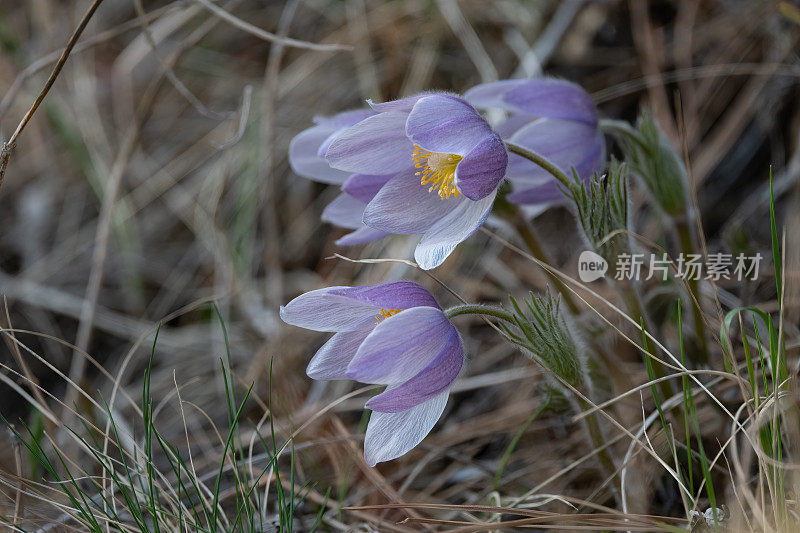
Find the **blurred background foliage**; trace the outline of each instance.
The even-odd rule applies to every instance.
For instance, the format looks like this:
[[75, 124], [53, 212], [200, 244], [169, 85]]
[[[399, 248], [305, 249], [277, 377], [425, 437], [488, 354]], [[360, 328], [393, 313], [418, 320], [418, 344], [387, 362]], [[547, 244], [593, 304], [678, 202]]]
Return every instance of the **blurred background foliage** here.
[[[227, 415], [219, 362], [227, 347], [211, 303], [216, 302], [227, 328], [234, 388], [242, 392], [255, 381], [242, 429], [247, 442], [270, 406], [276, 432], [283, 440], [332, 401], [359, 386], [348, 382], [317, 383], [305, 377], [304, 365], [325, 337], [281, 325], [277, 308], [300, 292], [328, 285], [367, 284], [390, 278], [418, 279], [448, 304], [456, 300], [428, 277], [401, 263], [357, 264], [331, 257], [336, 251], [353, 258], [411, 258], [414, 239], [398, 236], [359, 248], [339, 250], [332, 243], [342, 232], [319, 221], [320, 213], [337, 191], [293, 175], [287, 161], [288, 142], [317, 116], [432, 89], [461, 92], [478, 83], [511, 77], [560, 76], [579, 83], [592, 94], [603, 116], [634, 121], [643, 107], [649, 109], [674, 148], [685, 156], [708, 250], [769, 250], [768, 169], [772, 164], [779, 218], [786, 226], [786, 317], [793, 335], [800, 315], [800, 210], [796, 210], [800, 169], [800, 110], [798, 103], [800, 8], [793, 2], [741, 0], [606, 1], [496, 0], [223, 0], [104, 0], [44, 104], [19, 140], [0, 192], [0, 286], [2, 321], [32, 353], [20, 353], [10, 341], [0, 347], [2, 414], [10, 420], [37, 420], [30, 404], [8, 382], [32, 392], [31, 380], [54, 396], [40, 398], [60, 420], [73, 408], [101, 420], [74, 388], [116, 399], [111, 409], [132, 424], [157, 323], [162, 323], [150, 384], [159, 427], [167, 439], [183, 447], [185, 422], [199, 470], [214, 469], [222, 452], [215, 428]], [[542, 375], [478, 319], [461, 320], [470, 364], [433, 435], [407, 456], [370, 471], [360, 458], [363, 396], [344, 400], [310, 423], [296, 439], [295, 474], [311, 491], [297, 511], [300, 526], [307, 527], [332, 487], [326, 528], [388, 527], [410, 514], [400, 510], [347, 512], [336, 507], [406, 501], [463, 504], [491, 504], [493, 487], [502, 498], [550, 493], [612, 505], [607, 485], [590, 462], [550, 478], [588, 451], [568, 412], [549, 413], [523, 425], [545, 400]], [[56, 57], [90, 3], [86, 0], [0, 0], [0, 138], [7, 138], [42, 87]], [[519, 295], [545, 290], [544, 273], [488, 235], [478, 232], [433, 274], [468, 301], [503, 302], [509, 290]], [[574, 275], [583, 245], [569, 211], [557, 208], [535, 219], [534, 226], [557, 266]], [[639, 460], [632, 508], [636, 512], [681, 516], [675, 487], [651, 465]], [[36, 476], [31, 462], [15, 460], [13, 436], [2, 432], [3, 515], [15, 515], [17, 477]], [[775, 302], [774, 283], [766, 269], [757, 284], [720, 283], [720, 300], [727, 305]], [[631, 187], [629, 212], [636, 232], [659, 240], [664, 219], [640, 188]], [[618, 359], [619, 371], [642, 383], [648, 374], [636, 352], [608, 331], [599, 338]], [[352, 45], [348, 50], [318, 50], [266, 41], [254, 28], [312, 43]], [[58, 519], [55, 509], [29, 498], [22, 515], [39, 524]], [[642, 420], [638, 395], [618, 404], [616, 416], [632, 424]], [[496, 465], [514, 441], [504, 474], [495, 486]], [[47, 419], [39, 424], [57, 440], [64, 428]], [[570, 509], [558, 500], [544, 507], [561, 513]], [[458, 510], [444, 510], [439, 518], [464, 517]], [[234, 15], [234, 21], [222, 18], [208, 4]], [[709, 416], [706, 432], [723, 431]]]

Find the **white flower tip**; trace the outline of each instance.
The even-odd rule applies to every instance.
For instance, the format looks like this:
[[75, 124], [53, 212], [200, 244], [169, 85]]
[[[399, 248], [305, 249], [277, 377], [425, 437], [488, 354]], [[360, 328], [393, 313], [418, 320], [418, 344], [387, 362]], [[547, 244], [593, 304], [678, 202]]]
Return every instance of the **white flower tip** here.
[[387, 453], [387, 451], [380, 446], [365, 442], [363, 456], [364, 454], [364, 459], [368, 466], [374, 467], [379, 463], [390, 461], [403, 455], [406, 453], [396, 454]]
[[326, 379], [320, 376], [319, 370], [312, 359], [309, 365], [307, 366], [306, 371], [307, 376], [317, 381]]
[[443, 254], [440, 252], [436, 251], [432, 253], [430, 252], [423, 253], [418, 247], [415, 251], [414, 259], [418, 266], [423, 270], [431, 270], [441, 265], [450, 253]]
[[281, 319], [283, 322], [291, 325], [292, 324], [291, 319], [291, 314], [289, 310], [288, 311], [286, 306], [280, 306], [279, 311], [279, 315]]

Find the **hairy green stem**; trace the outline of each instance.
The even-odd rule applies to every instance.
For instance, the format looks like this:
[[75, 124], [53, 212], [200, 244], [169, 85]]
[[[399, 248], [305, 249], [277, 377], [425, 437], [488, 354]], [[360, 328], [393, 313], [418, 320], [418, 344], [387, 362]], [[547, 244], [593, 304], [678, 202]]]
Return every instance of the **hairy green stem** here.
[[592, 411], [593, 405], [585, 399], [578, 397], [578, 404], [583, 411], [591, 411], [588, 415], [584, 417], [587, 432], [591, 441], [597, 451], [597, 457], [607, 477], [611, 479], [615, 488], [615, 496], [618, 498], [621, 494], [621, 482], [620, 478], [617, 474], [617, 469], [615, 463], [608, 450], [602, 430], [598, 418], [597, 411]]
[[[687, 280], [690, 296], [694, 330], [696, 338], [698, 342], [699, 354], [688, 354], [694, 363], [703, 365], [708, 364], [709, 358], [705, 323], [702, 310], [700, 303], [701, 297], [698, 286], [698, 280], [688, 276]], [[683, 254], [694, 254], [694, 246], [690, 227], [688, 222], [689, 218], [687, 213], [683, 215], [676, 217], [675, 224], [679, 239], [680, 247]]]
[[502, 308], [498, 307], [479, 304], [465, 304], [451, 307], [444, 311], [445, 315], [449, 320], [456, 316], [470, 314], [492, 316], [503, 320], [511, 324], [515, 324], [514, 315]]

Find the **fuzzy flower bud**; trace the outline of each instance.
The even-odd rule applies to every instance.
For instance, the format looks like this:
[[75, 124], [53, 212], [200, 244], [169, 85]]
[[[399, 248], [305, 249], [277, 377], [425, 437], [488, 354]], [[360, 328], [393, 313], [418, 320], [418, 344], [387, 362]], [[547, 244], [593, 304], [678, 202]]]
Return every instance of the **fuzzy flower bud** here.
[[516, 336], [517, 342], [536, 361], [553, 374], [574, 387], [585, 385], [588, 379], [586, 375], [584, 362], [579, 357], [578, 341], [568, 327], [566, 322], [559, 310], [559, 299], [548, 294], [541, 296], [532, 295], [524, 303], [530, 316], [525, 312], [514, 298], [510, 298], [515, 311], [514, 319], [523, 336]]
[[639, 120], [635, 132], [620, 137], [620, 142], [634, 173], [638, 175], [651, 193], [654, 199], [668, 215], [678, 215], [686, 212], [687, 202], [687, 173], [683, 162], [659, 127], [651, 113], [643, 113]]
[[607, 174], [601, 177], [596, 175], [586, 183], [577, 179], [569, 187], [568, 195], [574, 204], [577, 218], [584, 235], [590, 246], [610, 264], [615, 264], [619, 255], [630, 251], [629, 235], [624, 230], [628, 230], [628, 206], [627, 169], [625, 165], [616, 161], [612, 161]]

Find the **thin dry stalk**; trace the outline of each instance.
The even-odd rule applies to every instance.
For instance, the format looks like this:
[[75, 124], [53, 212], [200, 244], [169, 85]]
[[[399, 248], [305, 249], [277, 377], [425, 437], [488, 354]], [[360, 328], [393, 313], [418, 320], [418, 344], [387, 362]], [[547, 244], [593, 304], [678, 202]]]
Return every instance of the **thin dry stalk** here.
[[15, 149], [17, 140], [52, 87], [81, 35], [103, 0], [94, 0], [84, 15], [79, 24], [73, 32], [43, 88], [30, 108], [26, 113], [9, 139], [5, 141], [0, 149], [0, 188], [1, 190], [8, 163], [10, 158]]

